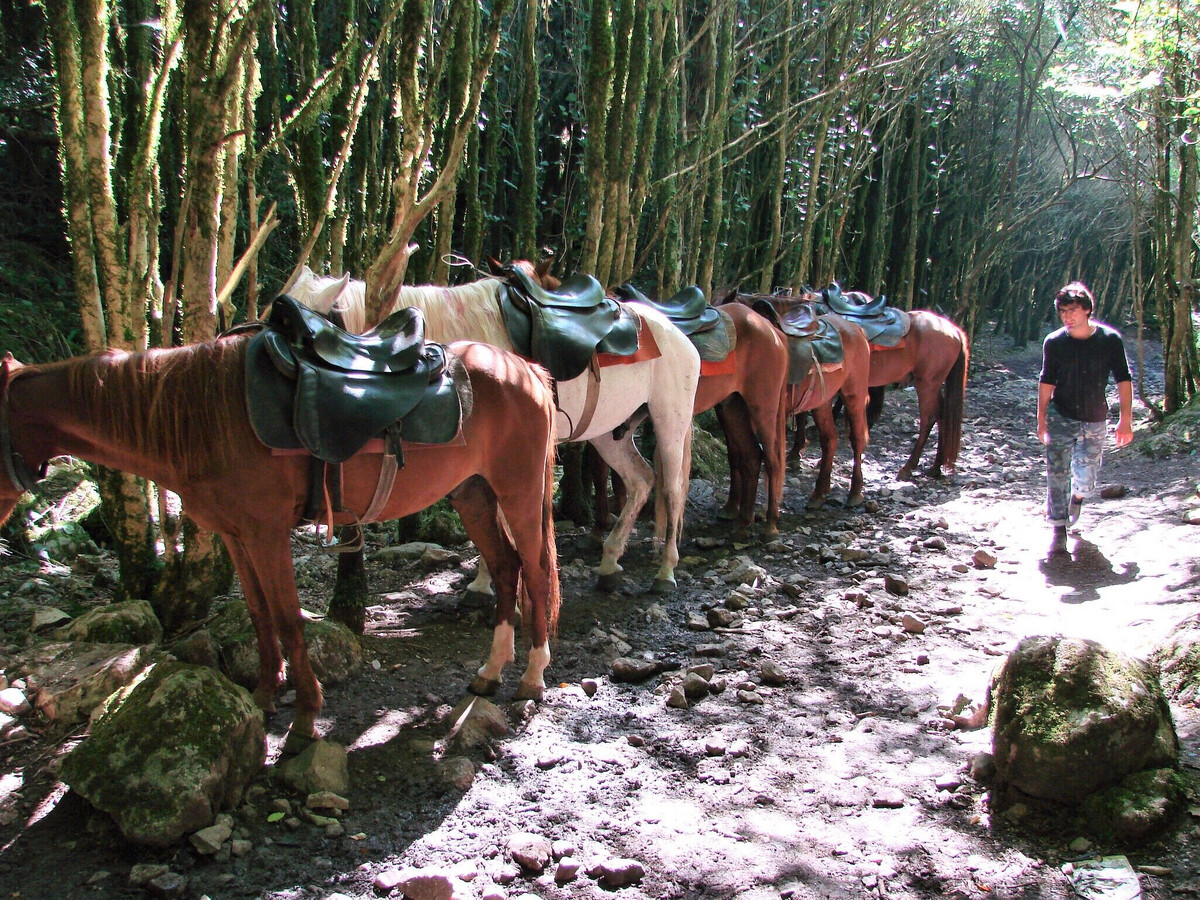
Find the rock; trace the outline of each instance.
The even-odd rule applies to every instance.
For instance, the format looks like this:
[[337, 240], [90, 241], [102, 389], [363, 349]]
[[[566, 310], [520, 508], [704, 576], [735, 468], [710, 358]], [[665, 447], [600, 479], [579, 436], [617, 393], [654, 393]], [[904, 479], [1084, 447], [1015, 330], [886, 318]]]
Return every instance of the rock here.
[[688, 709], [689, 705], [686, 693], [681, 687], [675, 687], [670, 692], [666, 704], [669, 708], [680, 709]]
[[220, 822], [191, 834], [189, 839], [195, 849], [202, 855], [214, 855], [219, 852], [224, 842], [232, 836], [232, 827], [228, 823]]
[[1168, 697], [1178, 700], [1184, 699], [1195, 700], [1197, 689], [1200, 684], [1200, 614], [1195, 614], [1178, 623], [1164, 641], [1151, 654], [1150, 661], [1157, 667], [1161, 684]]
[[552, 860], [552, 844], [548, 839], [540, 835], [523, 832], [519, 832], [509, 837], [507, 844], [507, 851], [510, 858], [524, 868], [536, 873], [541, 873]]
[[169, 867], [163, 864], [135, 864], [130, 868], [129, 883], [134, 886], [139, 887], [146, 885], [151, 881], [168, 873]]
[[401, 562], [418, 561], [432, 548], [442, 549], [440, 545], [431, 542], [417, 541], [394, 546], [384, 547], [372, 554], [371, 559], [384, 564], [391, 565]]
[[685, 627], [689, 630], [694, 631], [708, 631], [711, 627], [707, 617], [701, 613], [693, 612], [689, 612]]
[[1183, 524], [1196, 525], [1200, 525], [1200, 507], [1195, 507], [1185, 511], [1182, 517]]
[[146, 886], [154, 895], [171, 900], [175, 898], [182, 898], [188, 896], [188, 881], [186, 877], [178, 873], [169, 871], [149, 881]]
[[457, 752], [463, 753], [484, 745], [490, 740], [506, 736], [510, 730], [509, 722], [503, 711], [484, 697], [468, 696], [461, 701], [449, 715], [448, 720], [453, 723], [447, 739], [448, 746]]
[[925, 630], [927, 626], [925, 622], [919, 618], [909, 613], [904, 613], [901, 618], [901, 624], [904, 631], [908, 633], [917, 634], [922, 634]]
[[993, 714], [993, 754], [1000, 786], [1010, 785], [1030, 796], [1073, 804], [1091, 793], [1116, 784], [1132, 772], [1174, 765], [1180, 750], [1166, 699], [1150, 666], [1086, 640], [1056, 637], [1031, 637], [1023, 639], [994, 675], [991, 687]]
[[349, 800], [328, 790], [309, 794], [304, 805], [311, 809], [334, 809], [344, 811], [348, 810], [350, 806]]
[[611, 889], [615, 889], [639, 882], [644, 877], [645, 871], [642, 864], [633, 859], [621, 858], [606, 861], [591, 870], [592, 876], [597, 878], [604, 887]]
[[216, 669], [220, 669], [220, 655], [219, 650], [210, 632], [205, 628], [201, 628], [167, 647], [168, 651], [180, 661]]
[[306, 795], [326, 791], [343, 796], [348, 794], [350, 786], [346, 750], [342, 745], [325, 740], [316, 740], [300, 753], [277, 766], [280, 775], [286, 783], [299, 793]]
[[1072, 853], [1080, 854], [1089, 850], [1092, 846], [1092, 842], [1086, 838], [1081, 836], [1076, 838], [1069, 843], [1068, 848]]
[[391, 867], [381, 872], [377, 873], [372, 880], [372, 885], [375, 890], [382, 894], [389, 894], [400, 884], [403, 879], [403, 871], [395, 867]]
[[441, 761], [438, 767], [438, 771], [441, 778], [463, 792], [472, 786], [476, 772], [473, 762], [468, 757], [456, 756]]
[[30, 628], [34, 631], [39, 631], [57, 624], [70, 620], [70, 616], [61, 610], [50, 607], [38, 607], [34, 612]]
[[786, 672], [775, 662], [769, 660], [765, 660], [760, 664], [759, 673], [764, 684], [771, 686], [782, 686], [787, 684], [790, 679]]
[[32, 707], [24, 691], [15, 687], [8, 687], [0, 691], [0, 714], [7, 716], [21, 716], [30, 712]]
[[883, 787], [876, 792], [872, 798], [872, 806], [876, 808], [892, 809], [901, 808], [905, 805], [905, 797], [903, 793], [900, 789], [892, 787]]
[[32, 703], [50, 720], [69, 725], [84, 722], [101, 703], [115, 691], [129, 684], [152, 664], [171, 660], [170, 656], [150, 647], [137, 647], [120, 644], [90, 644], [66, 642], [57, 642], [39, 646], [18, 657], [9, 670], [27, 672], [27, 680], [32, 687], [27, 692]]
[[715, 667], [709, 663], [704, 663], [691, 666], [687, 669], [689, 674], [694, 674], [707, 681], [711, 681], [715, 673]]
[[1102, 486], [1099, 491], [1100, 498], [1105, 499], [1119, 499], [1127, 496], [1127, 487], [1122, 484], [1112, 484]]
[[739, 689], [737, 692], [737, 699], [742, 703], [752, 705], [760, 705], [764, 703], [762, 695], [753, 690]]
[[709, 692], [709, 684], [707, 680], [697, 674], [690, 672], [684, 676], [682, 684], [682, 689], [688, 700], [693, 701], [699, 700], [705, 698]]
[[610, 676], [614, 682], [633, 683], [643, 681], [660, 672], [660, 667], [656, 662], [625, 657], [620, 657], [613, 661], [610, 672]]
[[587, 697], [594, 697], [598, 690], [599, 684], [596, 679], [586, 678], [581, 681], [581, 687]]
[[898, 596], [906, 596], [910, 590], [908, 582], [902, 577], [898, 575], [890, 573], [885, 573], [883, 577], [885, 590], [890, 594]]
[[395, 887], [400, 889], [406, 900], [451, 900], [454, 894], [453, 882], [447, 874], [429, 869], [411, 867], [399, 871], [390, 877], [396, 880]]
[[53, 637], [57, 640], [93, 643], [124, 644], [144, 645], [160, 643], [163, 636], [163, 629], [149, 602], [142, 600], [131, 600], [93, 608], [69, 624], [54, 630]]
[[938, 790], [944, 790], [952, 792], [958, 789], [963, 783], [963, 779], [958, 773], [949, 773], [939, 776], [935, 781], [935, 785]]
[[1124, 844], [1142, 842], [1162, 832], [1182, 810], [1186, 797], [1186, 780], [1173, 769], [1163, 768], [1138, 772], [1124, 778], [1119, 785], [1094, 793], [1084, 801], [1082, 808], [1089, 825], [1098, 834]]
[[168, 847], [184, 835], [212, 825], [218, 811], [236, 807], [250, 781], [261, 769], [267, 753], [261, 712], [246, 692], [210, 669], [174, 662], [159, 662], [139, 680], [110, 697], [92, 724], [90, 734], [62, 761], [61, 778], [96, 807], [114, 817], [123, 835], [132, 842]]
[[998, 561], [997, 557], [992, 554], [983, 548], [979, 548], [974, 553], [972, 557], [972, 562], [977, 569], [990, 569], [995, 567]]
[[940, 536], [936, 536], [924, 540], [921, 545], [927, 549], [943, 551], [947, 549], [947, 545], [945, 539]]
[[725, 628], [736, 627], [741, 624], [742, 619], [738, 614], [731, 610], [720, 608], [715, 608], [707, 611], [707, 620], [709, 625], [713, 628]]
[[554, 873], [555, 882], [561, 885], [575, 880], [581, 867], [579, 862], [569, 855], [563, 857], [559, 860]]

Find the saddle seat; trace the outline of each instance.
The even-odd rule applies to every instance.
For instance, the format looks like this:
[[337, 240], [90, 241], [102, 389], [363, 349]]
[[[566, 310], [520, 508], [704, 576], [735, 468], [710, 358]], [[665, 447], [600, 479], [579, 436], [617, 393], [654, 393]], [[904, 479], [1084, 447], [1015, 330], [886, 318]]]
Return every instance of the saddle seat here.
[[835, 281], [820, 292], [825, 299], [822, 305], [829, 311], [842, 316], [862, 328], [872, 347], [888, 349], [902, 346], [904, 338], [911, 326], [911, 316], [905, 311], [887, 306], [886, 297], [873, 298], [862, 292], [856, 291], [842, 292]]
[[619, 298], [626, 301], [641, 303], [655, 309], [664, 315], [681, 331], [690, 337], [695, 334], [705, 332], [715, 328], [722, 318], [717, 309], [709, 305], [705, 296], [698, 286], [692, 285], [684, 288], [667, 300], [652, 300], [630, 284], [621, 284], [615, 292]]
[[870, 317], [882, 313], [888, 303], [884, 295], [874, 299], [869, 295], [859, 291], [851, 291], [843, 293], [838, 282], [833, 282], [828, 286], [820, 291], [824, 301], [831, 311], [850, 318]]
[[761, 297], [753, 302], [752, 309], [769, 320], [788, 336], [792, 338], [805, 339], [814, 338], [821, 329], [822, 323], [820, 319], [821, 311], [814, 303], [786, 301], [786, 306], [777, 299], [773, 302]]
[[598, 352], [620, 357], [633, 356], [637, 351], [641, 320], [623, 305], [605, 295], [600, 283], [590, 275], [578, 274], [565, 281], [559, 289], [552, 292], [543, 288], [524, 272], [512, 266], [504, 266], [499, 301], [507, 332], [516, 352], [544, 366], [556, 380], [565, 381], [577, 377], [585, 371]]
[[457, 389], [447, 368], [448, 352], [442, 345], [424, 341], [424, 319], [414, 307], [398, 310], [365, 335], [351, 335], [288, 296], [276, 298], [264, 326], [248, 343], [246, 362], [246, 400], [252, 426], [264, 445], [279, 450], [307, 449], [312, 456], [327, 463], [340, 463], [359, 452], [369, 440], [385, 434], [423, 443], [448, 443], [457, 435], [462, 414]]

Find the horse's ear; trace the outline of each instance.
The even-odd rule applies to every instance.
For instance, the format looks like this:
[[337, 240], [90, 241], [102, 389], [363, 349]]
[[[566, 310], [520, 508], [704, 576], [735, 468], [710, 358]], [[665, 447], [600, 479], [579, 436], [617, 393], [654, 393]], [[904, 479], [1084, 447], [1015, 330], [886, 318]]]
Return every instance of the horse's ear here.
[[504, 265], [497, 259], [489, 255], [486, 258], [488, 268], [491, 274], [499, 276], [504, 274]]
[[316, 301], [318, 310], [324, 311], [328, 311], [333, 309], [341, 295], [349, 283], [350, 279], [349, 273], [345, 273], [341, 278], [321, 290], [317, 296]]
[[539, 280], [545, 277], [549, 272], [554, 260], [553, 251], [543, 250], [543, 255], [534, 268], [535, 274]]
[[6, 352], [0, 364], [0, 390], [6, 387], [12, 372], [23, 367], [23, 364], [16, 360], [10, 352]]

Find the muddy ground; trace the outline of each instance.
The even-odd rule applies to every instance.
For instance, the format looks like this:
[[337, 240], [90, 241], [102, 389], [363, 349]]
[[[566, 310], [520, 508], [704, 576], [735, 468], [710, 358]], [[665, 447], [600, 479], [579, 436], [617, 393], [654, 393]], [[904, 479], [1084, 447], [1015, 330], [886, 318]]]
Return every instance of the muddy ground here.
[[[164, 862], [187, 880], [179, 896], [305, 898], [379, 896], [373, 879], [393, 867], [422, 866], [449, 876], [458, 897], [626, 898], [1065, 897], [1071, 894], [1063, 863], [1126, 851], [1133, 865], [1162, 867], [1140, 876], [1143, 895], [1155, 899], [1200, 894], [1200, 818], [1187, 816], [1167, 838], [1140, 848], [1079, 842], [1087, 827], [1069, 811], [1013, 819], [990, 813], [986, 788], [966, 775], [972, 758], [989, 747], [990, 733], [948, 729], [942, 713], [960, 696], [979, 704], [991, 669], [1023, 636], [1061, 632], [1145, 656], [1200, 600], [1199, 531], [1182, 523], [1182, 511], [1196, 504], [1197, 456], [1149, 457], [1138, 451], [1149, 430], [1141, 410], [1134, 448], [1110, 453], [1101, 479], [1125, 495], [1087, 505], [1067, 555], [1049, 556], [1050, 530], [1042, 521], [1043, 465], [1033, 429], [1037, 348], [1013, 351], [981, 339], [973, 367], [963, 456], [953, 479], [902, 484], [893, 477], [908, 452], [916, 403], [912, 391], [892, 392], [867, 457], [868, 508], [804, 510], [815, 465], [815, 446], [788, 483], [780, 541], [737, 540], [713, 516], [725, 486], [693, 483], [678, 591], [668, 598], [646, 595], [656, 564], [645, 521], [625, 559], [625, 589], [597, 593], [589, 567], [598, 558], [579, 529], [564, 525], [558, 535], [565, 601], [545, 700], [508, 735], [474, 752], [475, 780], [465, 792], [448, 784], [438, 767], [439, 741], [490, 641], [487, 611], [461, 601], [475, 558], [463, 545], [460, 562], [426, 572], [415, 565], [369, 566], [373, 594], [361, 673], [327, 689], [322, 731], [348, 748], [352, 787], [342, 836], [266, 820], [267, 800], [288, 794], [267, 769], [257, 807], [239, 816], [239, 833], [252, 847], [243, 857], [200, 858], [189, 846], [165, 852], [133, 847], [52, 777], [65, 741], [51, 729], [0, 751], [0, 898], [138, 897], [128, 875], [134, 863]], [[505, 850], [521, 831], [559, 842], [582, 867], [575, 880], [556, 884], [553, 865], [539, 876], [515, 866]], [[736, 586], [725, 579], [745, 556], [767, 573], [729, 628], [692, 631], [689, 621], [725, 604]], [[334, 566], [301, 534], [295, 544], [306, 607], [323, 610]], [[666, 703], [683, 667], [710, 662], [726, 688], [681, 710]], [[645, 872], [640, 881], [615, 891], [600, 886], [587, 870], [613, 857], [635, 860]], [[608, 674], [616, 656], [654, 659], [675, 668], [639, 684], [615, 683]], [[1175, 706], [1187, 772], [1200, 768], [1200, 712]], [[12, 559], [0, 569], [0, 595], [13, 591], [29, 572]], [[269, 726], [270, 761], [276, 760], [291, 710], [285, 706]], [[846, 495], [848, 449], [842, 440], [834, 496]], [[884, 573], [908, 582], [907, 597], [884, 591]], [[762, 684], [764, 662], [783, 669], [784, 685]], [[904, 612], [927, 624], [922, 635], [904, 631]], [[976, 567], [979, 549], [997, 558], [994, 568]], [[865, 552], [843, 562], [838, 545]]]

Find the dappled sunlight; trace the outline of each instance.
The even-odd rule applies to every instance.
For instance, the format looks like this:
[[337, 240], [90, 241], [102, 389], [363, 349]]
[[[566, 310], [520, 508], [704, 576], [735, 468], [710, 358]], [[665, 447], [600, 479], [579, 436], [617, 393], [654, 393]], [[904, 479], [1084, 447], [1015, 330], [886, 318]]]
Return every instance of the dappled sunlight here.
[[348, 745], [348, 750], [352, 752], [387, 743], [399, 735], [403, 729], [411, 725], [416, 718], [416, 714], [411, 711], [393, 710], [382, 711], [374, 724], [364, 731]]

